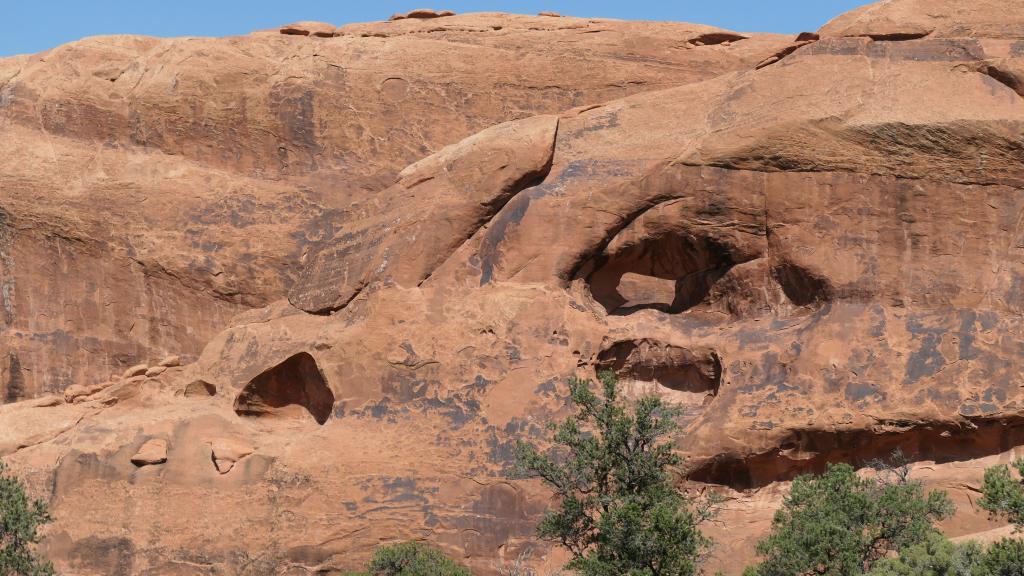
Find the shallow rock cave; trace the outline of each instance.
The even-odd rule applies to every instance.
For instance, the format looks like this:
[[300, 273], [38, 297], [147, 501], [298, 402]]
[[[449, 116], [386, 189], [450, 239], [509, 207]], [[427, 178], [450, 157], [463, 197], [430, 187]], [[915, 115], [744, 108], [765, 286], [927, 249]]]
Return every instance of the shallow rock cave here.
[[211, 397], [217, 395], [217, 388], [215, 385], [203, 380], [194, 380], [185, 387], [183, 391], [183, 395], [188, 398], [199, 397]]
[[291, 417], [296, 415], [293, 407], [305, 408], [318, 424], [324, 424], [332, 413], [335, 397], [312, 355], [305, 352], [300, 352], [259, 374], [246, 385], [236, 398], [234, 405], [235, 412], [240, 416], [259, 417]]
[[682, 393], [675, 399], [683, 403], [702, 405], [716, 397], [721, 383], [722, 371], [721, 360], [714, 351], [706, 349], [693, 349], [681, 347], [650, 339], [617, 341], [599, 353], [597, 365], [599, 370], [612, 370], [621, 380], [654, 383], [670, 391]]
[[881, 463], [891, 463], [895, 452], [908, 462], [934, 462], [938, 464], [973, 460], [1004, 452], [1024, 443], [1024, 418], [1014, 417], [978, 419], [963, 423], [923, 423], [889, 431], [871, 429], [849, 430], [794, 430], [776, 447], [766, 451], [747, 455], [725, 454], [699, 462], [686, 475], [691, 481], [727, 486], [739, 490], [757, 489], [779, 481], [788, 481], [801, 474], [824, 472], [829, 463], [847, 462], [857, 468], [871, 467]]
[[833, 290], [827, 279], [816, 276], [805, 269], [788, 262], [783, 262], [772, 269], [772, 275], [781, 288], [786, 297], [796, 306], [811, 306], [831, 299]]
[[592, 295], [610, 314], [624, 315], [645, 309], [653, 309], [672, 314], [681, 313], [702, 303], [718, 280], [743, 259], [737, 258], [730, 246], [714, 238], [674, 232], [648, 238], [602, 259], [587, 279]]

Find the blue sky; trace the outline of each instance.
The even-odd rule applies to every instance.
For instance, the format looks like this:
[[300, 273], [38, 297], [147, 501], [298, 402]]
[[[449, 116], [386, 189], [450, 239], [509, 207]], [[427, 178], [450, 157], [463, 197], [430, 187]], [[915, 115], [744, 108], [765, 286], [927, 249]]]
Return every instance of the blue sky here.
[[816, 29], [832, 17], [867, 2], [863, 0], [536, 0], [521, 1], [499, 0], [310, 0], [0, 0], [0, 10], [4, 23], [0, 41], [0, 56], [41, 51], [86, 36], [108, 34], [139, 34], [161, 36], [218, 36], [242, 34], [299, 20], [319, 20], [337, 24], [385, 19], [394, 12], [420, 7], [454, 10], [458, 12], [497, 11], [528, 13], [549, 10], [575, 16], [684, 21], [709, 24], [740, 31], [761, 31], [791, 33]]

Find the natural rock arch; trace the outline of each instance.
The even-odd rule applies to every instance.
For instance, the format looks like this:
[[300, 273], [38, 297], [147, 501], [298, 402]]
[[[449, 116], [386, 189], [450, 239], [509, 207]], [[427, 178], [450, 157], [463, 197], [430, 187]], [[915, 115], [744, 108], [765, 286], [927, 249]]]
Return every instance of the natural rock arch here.
[[738, 263], [750, 259], [737, 256], [729, 245], [709, 236], [673, 232], [645, 239], [607, 258], [590, 276], [589, 283], [594, 298], [605, 307], [609, 314], [622, 315], [638, 310], [651, 308], [670, 313], [680, 313], [696, 306], [705, 300], [714, 283]]

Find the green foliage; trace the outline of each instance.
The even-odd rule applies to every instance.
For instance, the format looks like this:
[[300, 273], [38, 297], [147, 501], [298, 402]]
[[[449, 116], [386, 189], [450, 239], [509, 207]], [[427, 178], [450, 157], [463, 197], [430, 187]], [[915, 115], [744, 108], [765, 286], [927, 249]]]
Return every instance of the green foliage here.
[[382, 547], [377, 549], [373, 558], [367, 568], [367, 572], [374, 576], [471, 576], [471, 572], [466, 568], [460, 565], [439, 550], [418, 542], [407, 542]]
[[953, 543], [939, 533], [935, 532], [929, 535], [926, 541], [906, 548], [901, 551], [898, 558], [881, 558], [870, 572], [868, 576], [981, 576], [981, 565], [985, 555], [980, 545], [974, 542], [958, 545]]
[[32, 500], [26, 495], [24, 487], [19, 479], [8, 474], [5, 463], [0, 462], [0, 576], [44, 576], [54, 574], [50, 563], [37, 558], [32, 548], [39, 542], [38, 528], [51, 521], [45, 502], [38, 500]]
[[906, 466], [881, 472], [874, 478], [862, 478], [847, 464], [830, 465], [821, 476], [803, 475], [793, 481], [791, 492], [774, 518], [770, 535], [758, 545], [757, 551], [763, 558], [762, 563], [747, 570], [747, 576], [789, 576], [812, 573], [833, 576], [852, 576], [870, 570], [875, 562], [890, 552], [900, 551], [926, 542], [935, 531], [933, 523], [952, 514], [955, 508], [944, 491], [935, 491], [925, 495], [922, 483], [909, 480]]
[[711, 543], [699, 532], [698, 523], [710, 515], [711, 505], [696, 505], [677, 491], [668, 470], [681, 462], [667, 438], [676, 428], [677, 410], [652, 396], [630, 403], [621, 397], [614, 373], [600, 373], [600, 395], [594, 393], [590, 380], [571, 379], [569, 383], [570, 397], [576, 413], [551, 428], [556, 449], [546, 454], [531, 445], [519, 442], [519, 463], [524, 473], [542, 479], [560, 499], [560, 508], [548, 511], [538, 527], [539, 537], [559, 543], [573, 555], [566, 568], [585, 576], [687, 576], [699, 573], [699, 560]]
[[986, 552], [981, 564], [982, 570], [970, 576], [1024, 576], [1024, 541], [1017, 539], [1004, 539], [991, 545]]
[[1005, 539], [991, 545], [988, 549], [983, 551], [981, 546], [974, 541], [956, 545], [938, 533], [929, 536], [927, 542], [910, 547], [902, 551], [898, 558], [882, 558], [867, 576], [1024, 576], [1024, 541], [1016, 539]]
[[[1018, 526], [1024, 526], [1024, 487], [1021, 482], [1012, 478], [1009, 467], [1005, 465], [998, 465], [985, 470], [982, 489], [983, 495], [979, 501], [979, 505], [996, 517], [1004, 517], [1010, 522]], [[1013, 467], [1017, 469], [1020, 474], [1024, 476], [1024, 458], [1013, 461]]]

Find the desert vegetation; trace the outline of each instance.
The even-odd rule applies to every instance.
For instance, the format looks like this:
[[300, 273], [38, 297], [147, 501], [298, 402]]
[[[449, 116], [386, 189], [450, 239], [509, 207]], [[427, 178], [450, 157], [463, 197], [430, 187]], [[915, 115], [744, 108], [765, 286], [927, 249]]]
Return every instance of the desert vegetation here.
[[5, 464], [0, 461], [0, 576], [45, 576], [53, 574], [53, 568], [49, 562], [39, 557], [34, 548], [39, 540], [39, 528], [52, 520], [45, 502], [28, 496], [21, 480], [9, 473]]
[[365, 575], [380, 576], [471, 576], [471, 572], [466, 567], [462, 566], [439, 550], [426, 544], [412, 541], [384, 546], [375, 551], [374, 556], [367, 566], [365, 572], [350, 572], [348, 576], [361, 576]]
[[[553, 492], [558, 505], [548, 510], [537, 526], [536, 537], [565, 549], [571, 556], [562, 573], [583, 576], [697, 576], [706, 574], [704, 563], [715, 543], [701, 532], [702, 523], [714, 520], [722, 499], [713, 495], [691, 496], [680, 488], [685, 482], [673, 441], [678, 431], [678, 408], [655, 396], [627, 397], [613, 372], [601, 372], [597, 382], [575, 378], [567, 381], [570, 415], [548, 426], [550, 436], [543, 447], [522, 440], [516, 446], [520, 478], [537, 478]], [[986, 547], [974, 541], [955, 543], [941, 533], [936, 523], [952, 516], [956, 507], [942, 490], [926, 491], [899, 450], [888, 459], [869, 463], [860, 470], [847, 463], [829, 464], [823, 473], [797, 476], [773, 520], [769, 534], [758, 545], [759, 563], [746, 568], [743, 576], [1024, 576], [1024, 538], [1005, 538]], [[25, 485], [0, 462], [0, 576], [43, 576], [55, 574], [50, 562], [38, 556], [39, 529], [52, 520], [45, 501], [29, 498]], [[470, 569], [431, 544], [412, 541], [381, 546], [362, 571], [346, 573], [355, 576], [470, 576]], [[989, 468], [985, 472], [978, 505], [995, 517], [1024, 530], [1024, 458]], [[525, 555], [511, 565], [495, 564], [501, 576], [536, 576]]]
[[[628, 400], [613, 373], [603, 371], [596, 382], [574, 378], [568, 381], [571, 415], [549, 426], [550, 445], [547, 450], [521, 440], [518, 447], [521, 475], [540, 479], [552, 491], [560, 505], [549, 510], [537, 526], [537, 538], [559, 545], [571, 554], [564, 573], [586, 576], [686, 576], [706, 574], [703, 564], [714, 543], [700, 531], [701, 524], [714, 518], [720, 500], [714, 497], [692, 498], [679, 489], [681, 461], [670, 440], [677, 431], [678, 409], [654, 396]], [[861, 473], [848, 463], [830, 464], [823, 473], [798, 476], [773, 521], [770, 533], [757, 547], [761, 562], [746, 568], [743, 576], [995, 576], [1024, 575], [1024, 540], [1006, 538], [986, 548], [975, 542], [953, 543], [938, 530], [937, 523], [954, 515], [955, 506], [943, 490], [927, 491], [898, 450], [887, 459], [869, 463]], [[416, 542], [381, 547], [366, 572], [377, 576], [469, 574], [468, 570], [440, 551]], [[1024, 485], [1007, 465], [987, 469], [980, 505], [994, 515], [1024, 526]], [[535, 574], [518, 565], [502, 574]], [[1024, 459], [1011, 466], [1024, 476]]]
[[699, 573], [700, 560], [712, 544], [699, 530], [699, 524], [713, 515], [714, 502], [691, 500], [676, 489], [672, 470], [681, 463], [669, 440], [676, 427], [677, 409], [650, 395], [630, 404], [622, 397], [616, 377], [610, 372], [602, 372], [596, 394], [590, 381], [572, 378], [568, 383], [574, 413], [560, 423], [551, 426], [553, 448], [548, 454], [525, 442], [519, 443], [520, 464], [527, 475], [540, 478], [559, 498], [561, 507], [549, 510], [537, 528], [538, 537], [555, 542], [571, 552], [572, 560], [564, 567], [585, 576], [625, 574], [636, 576], [687, 576]]
[[[572, 555], [564, 570], [587, 576], [647, 576], [704, 574], [703, 563], [714, 543], [700, 532], [700, 524], [713, 518], [719, 500], [713, 497], [691, 498], [678, 489], [681, 479], [675, 472], [682, 463], [670, 440], [677, 431], [677, 409], [656, 397], [625, 398], [613, 373], [603, 372], [597, 383], [573, 378], [568, 383], [573, 414], [551, 426], [551, 448], [545, 451], [522, 441], [519, 446], [520, 464], [526, 475], [539, 478], [552, 490], [561, 505], [548, 511], [536, 529], [538, 537], [561, 546]], [[830, 464], [823, 473], [798, 476], [774, 519], [770, 534], [758, 544], [759, 563], [744, 570], [745, 576], [827, 575], [832, 576], [985, 576], [1024, 575], [1024, 540], [1005, 539], [985, 548], [974, 542], [955, 544], [940, 533], [936, 523], [953, 515], [956, 509], [945, 491], [927, 491], [898, 450], [889, 459], [868, 463], [866, 474], [845, 463]], [[1005, 464], [986, 470], [980, 506], [1018, 526], [1024, 525], [1024, 485]], [[1017, 460], [1011, 467], [1024, 477], [1024, 460]]]

